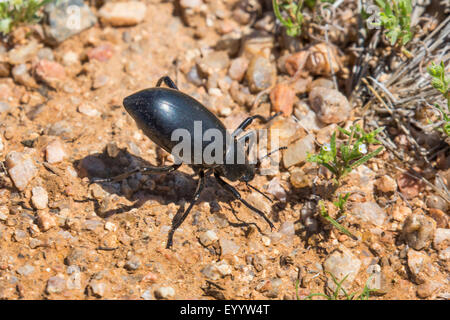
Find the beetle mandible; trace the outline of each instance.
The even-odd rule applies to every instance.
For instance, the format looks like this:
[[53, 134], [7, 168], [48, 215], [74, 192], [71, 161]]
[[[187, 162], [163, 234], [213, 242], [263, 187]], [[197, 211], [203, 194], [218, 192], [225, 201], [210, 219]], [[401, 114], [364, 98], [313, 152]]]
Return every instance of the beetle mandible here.
[[[194, 121], [201, 121], [203, 129], [213, 129], [218, 130], [225, 136], [230, 136], [222, 122], [210, 111], [195, 99], [180, 91], [175, 84], [167, 75], [158, 80], [156, 87], [142, 90], [127, 97], [123, 100], [124, 107], [134, 120], [139, 128], [155, 143], [171, 154], [177, 142], [172, 140], [172, 132], [177, 129], [184, 129], [191, 133], [194, 131]], [[223, 177], [231, 181], [240, 181], [272, 200], [248, 183], [254, 178], [258, 164], [253, 164], [248, 162], [240, 163], [227, 161], [219, 164], [215, 163], [210, 164], [203, 162], [199, 163], [191, 162], [190, 166], [199, 177], [195, 193], [188, 207], [182, 215], [175, 215], [168, 236], [166, 249], [172, 246], [174, 232], [184, 221], [198, 199], [205, 184], [205, 177], [212, 173], [219, 184], [247, 207], [265, 219], [265, 220], [273, 230], [274, 225], [264, 213], [247, 202], [234, 187], [221, 178]], [[230, 157], [230, 148], [243, 148], [242, 139], [248, 138], [248, 133], [238, 139], [237, 136], [242, 133], [256, 118], [265, 124], [282, 113], [277, 113], [271, 117], [267, 118], [257, 115], [246, 118], [231, 135], [232, 144], [224, 145], [224, 157]], [[176, 163], [169, 166], [138, 168], [132, 171], [124, 173], [112, 178], [94, 180], [93, 182], [109, 182], [122, 180], [138, 172], [142, 174], [161, 173], [169, 173], [178, 169], [182, 163]], [[206, 146], [202, 140], [201, 152]], [[163, 81], [169, 88], [161, 87]], [[231, 154], [235, 157], [238, 151]], [[269, 156], [273, 152], [269, 152], [265, 157]], [[274, 151], [286, 148], [282, 147]], [[192, 154], [192, 159], [196, 156]]]

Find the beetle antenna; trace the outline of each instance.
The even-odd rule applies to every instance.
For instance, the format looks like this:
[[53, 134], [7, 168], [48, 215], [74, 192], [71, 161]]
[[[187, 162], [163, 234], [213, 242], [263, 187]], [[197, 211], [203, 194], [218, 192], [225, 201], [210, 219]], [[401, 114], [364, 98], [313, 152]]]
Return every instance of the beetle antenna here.
[[265, 194], [259, 190], [255, 187], [251, 185], [247, 182], [246, 183], [247, 187], [248, 187], [256, 191], [262, 195], [270, 201], [273, 202], [273, 200]]

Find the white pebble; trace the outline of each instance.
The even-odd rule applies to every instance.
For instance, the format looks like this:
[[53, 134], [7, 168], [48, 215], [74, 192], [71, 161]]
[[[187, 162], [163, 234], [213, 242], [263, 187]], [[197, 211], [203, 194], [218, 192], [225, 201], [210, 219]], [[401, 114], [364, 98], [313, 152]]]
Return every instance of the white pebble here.
[[37, 209], [43, 209], [47, 208], [48, 202], [48, 194], [46, 190], [42, 187], [38, 186], [32, 189], [32, 195], [31, 199], [33, 206]]

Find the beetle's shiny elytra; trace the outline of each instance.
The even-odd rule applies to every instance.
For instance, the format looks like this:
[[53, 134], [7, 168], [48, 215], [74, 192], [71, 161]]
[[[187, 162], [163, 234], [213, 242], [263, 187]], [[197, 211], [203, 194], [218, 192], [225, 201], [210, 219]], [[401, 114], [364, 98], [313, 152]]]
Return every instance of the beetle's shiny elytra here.
[[[135, 121], [140, 129], [156, 144], [171, 154], [177, 142], [172, 140], [172, 132], [177, 129], [184, 129], [193, 134], [195, 121], [201, 121], [204, 130], [213, 129], [219, 130], [225, 136], [230, 136], [222, 122], [211, 112], [195, 99], [181, 92], [168, 76], [160, 78], [155, 88], [146, 89], [133, 94], [125, 98], [123, 102], [125, 108]], [[194, 196], [185, 212], [181, 215], [176, 215], [173, 220], [166, 247], [170, 249], [172, 245], [174, 232], [181, 225], [188, 215], [204, 187], [206, 175], [213, 174], [219, 184], [250, 209], [265, 219], [265, 220], [273, 230], [274, 225], [263, 212], [253, 206], [243, 199], [238, 191], [221, 178], [223, 177], [231, 181], [239, 180], [248, 184], [255, 176], [257, 165], [248, 163], [239, 164], [235, 163], [212, 164], [200, 163], [196, 165], [194, 161], [189, 164], [199, 176], [197, 187]], [[138, 172], [143, 174], [158, 173], [168, 173], [176, 170], [181, 166], [180, 162], [170, 166], [140, 168], [109, 179], [98, 179], [93, 182], [105, 182], [118, 181]], [[267, 119], [259, 115], [246, 118], [231, 135], [232, 145], [224, 145], [224, 154], [225, 158], [230, 147], [237, 148], [244, 145], [238, 142], [237, 135], [250, 125], [255, 118], [265, 123], [271, 120], [280, 114], [276, 114]], [[160, 87], [163, 81], [169, 88]], [[209, 142], [203, 142], [202, 151]], [[260, 191], [249, 185], [253, 190]]]

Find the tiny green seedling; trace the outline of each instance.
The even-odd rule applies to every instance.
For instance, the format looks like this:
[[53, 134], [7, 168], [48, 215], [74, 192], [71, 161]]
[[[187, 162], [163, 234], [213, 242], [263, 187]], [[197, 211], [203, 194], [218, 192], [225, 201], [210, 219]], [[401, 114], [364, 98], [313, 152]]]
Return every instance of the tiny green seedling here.
[[443, 124], [437, 129], [442, 132], [443, 132], [448, 136], [450, 136], [450, 113], [448, 112], [450, 108], [450, 78], [445, 77], [445, 67], [443, 61], [439, 64], [431, 63], [427, 70], [432, 78], [431, 85], [442, 94], [447, 101], [447, 111], [442, 107], [435, 103], [435, 107], [439, 110], [442, 115]]
[[[357, 240], [357, 237], [355, 236], [338, 222], [330, 216], [327, 210], [323, 201], [324, 200], [320, 200], [319, 203], [320, 213], [323, 218], [329, 222], [341, 232], [352, 238], [353, 240]], [[351, 193], [347, 193], [343, 198], [340, 194], [338, 201], [332, 203], [339, 208], [339, 212], [338, 214], [339, 216], [343, 216], [344, 212], [344, 208], [343, 208], [350, 194]]]
[[38, 13], [41, 8], [45, 5], [56, 0], [9, 0], [7, 1], [0, 1], [0, 33], [7, 34], [15, 27], [21, 24], [29, 24], [37, 22], [41, 18]]
[[384, 147], [380, 147], [371, 153], [367, 154], [368, 145], [373, 144], [381, 144], [381, 142], [375, 139], [375, 136], [384, 129], [384, 126], [365, 134], [364, 130], [357, 125], [351, 127], [350, 132], [338, 126], [339, 131], [349, 138], [339, 146], [339, 153], [336, 141], [336, 132], [333, 133], [329, 144], [324, 144], [317, 155], [308, 154], [307, 161], [316, 163], [324, 166], [334, 174], [334, 179], [336, 184], [339, 185], [340, 179], [352, 171], [352, 170], [365, 163], [380, 153]]
[[[369, 277], [361, 293], [358, 296], [356, 292], [348, 294], [342, 286], [346, 279], [347, 279], [348, 275], [347, 275], [340, 281], [337, 280], [335, 276], [331, 272], [326, 272], [331, 276], [333, 281], [336, 285], [336, 289], [334, 291], [331, 295], [327, 295], [323, 293], [313, 293], [307, 296], [304, 300], [312, 300], [313, 297], [318, 296], [324, 297], [328, 300], [339, 300], [339, 293], [342, 291], [346, 300], [369, 300], [370, 294], [378, 291], [375, 289], [370, 289], [368, 285], [370, 281], [372, 276]], [[296, 285], [297, 300], [299, 299], [298, 292], [298, 285]]]
[[386, 37], [390, 40], [391, 47], [400, 42], [401, 46], [405, 45], [413, 38], [413, 34], [410, 28], [412, 8], [411, 0], [375, 0], [376, 4], [380, 9], [378, 21], [373, 22], [371, 25], [376, 27], [379, 26], [384, 28]]
[[[280, 22], [286, 29], [286, 35], [293, 37], [300, 35], [303, 21], [303, 15], [301, 11], [303, 6], [303, 1], [281, 0], [279, 4], [278, 0], [272, 0], [273, 4], [274, 13], [276, 17]], [[285, 12], [285, 16], [284, 18], [281, 11]]]

